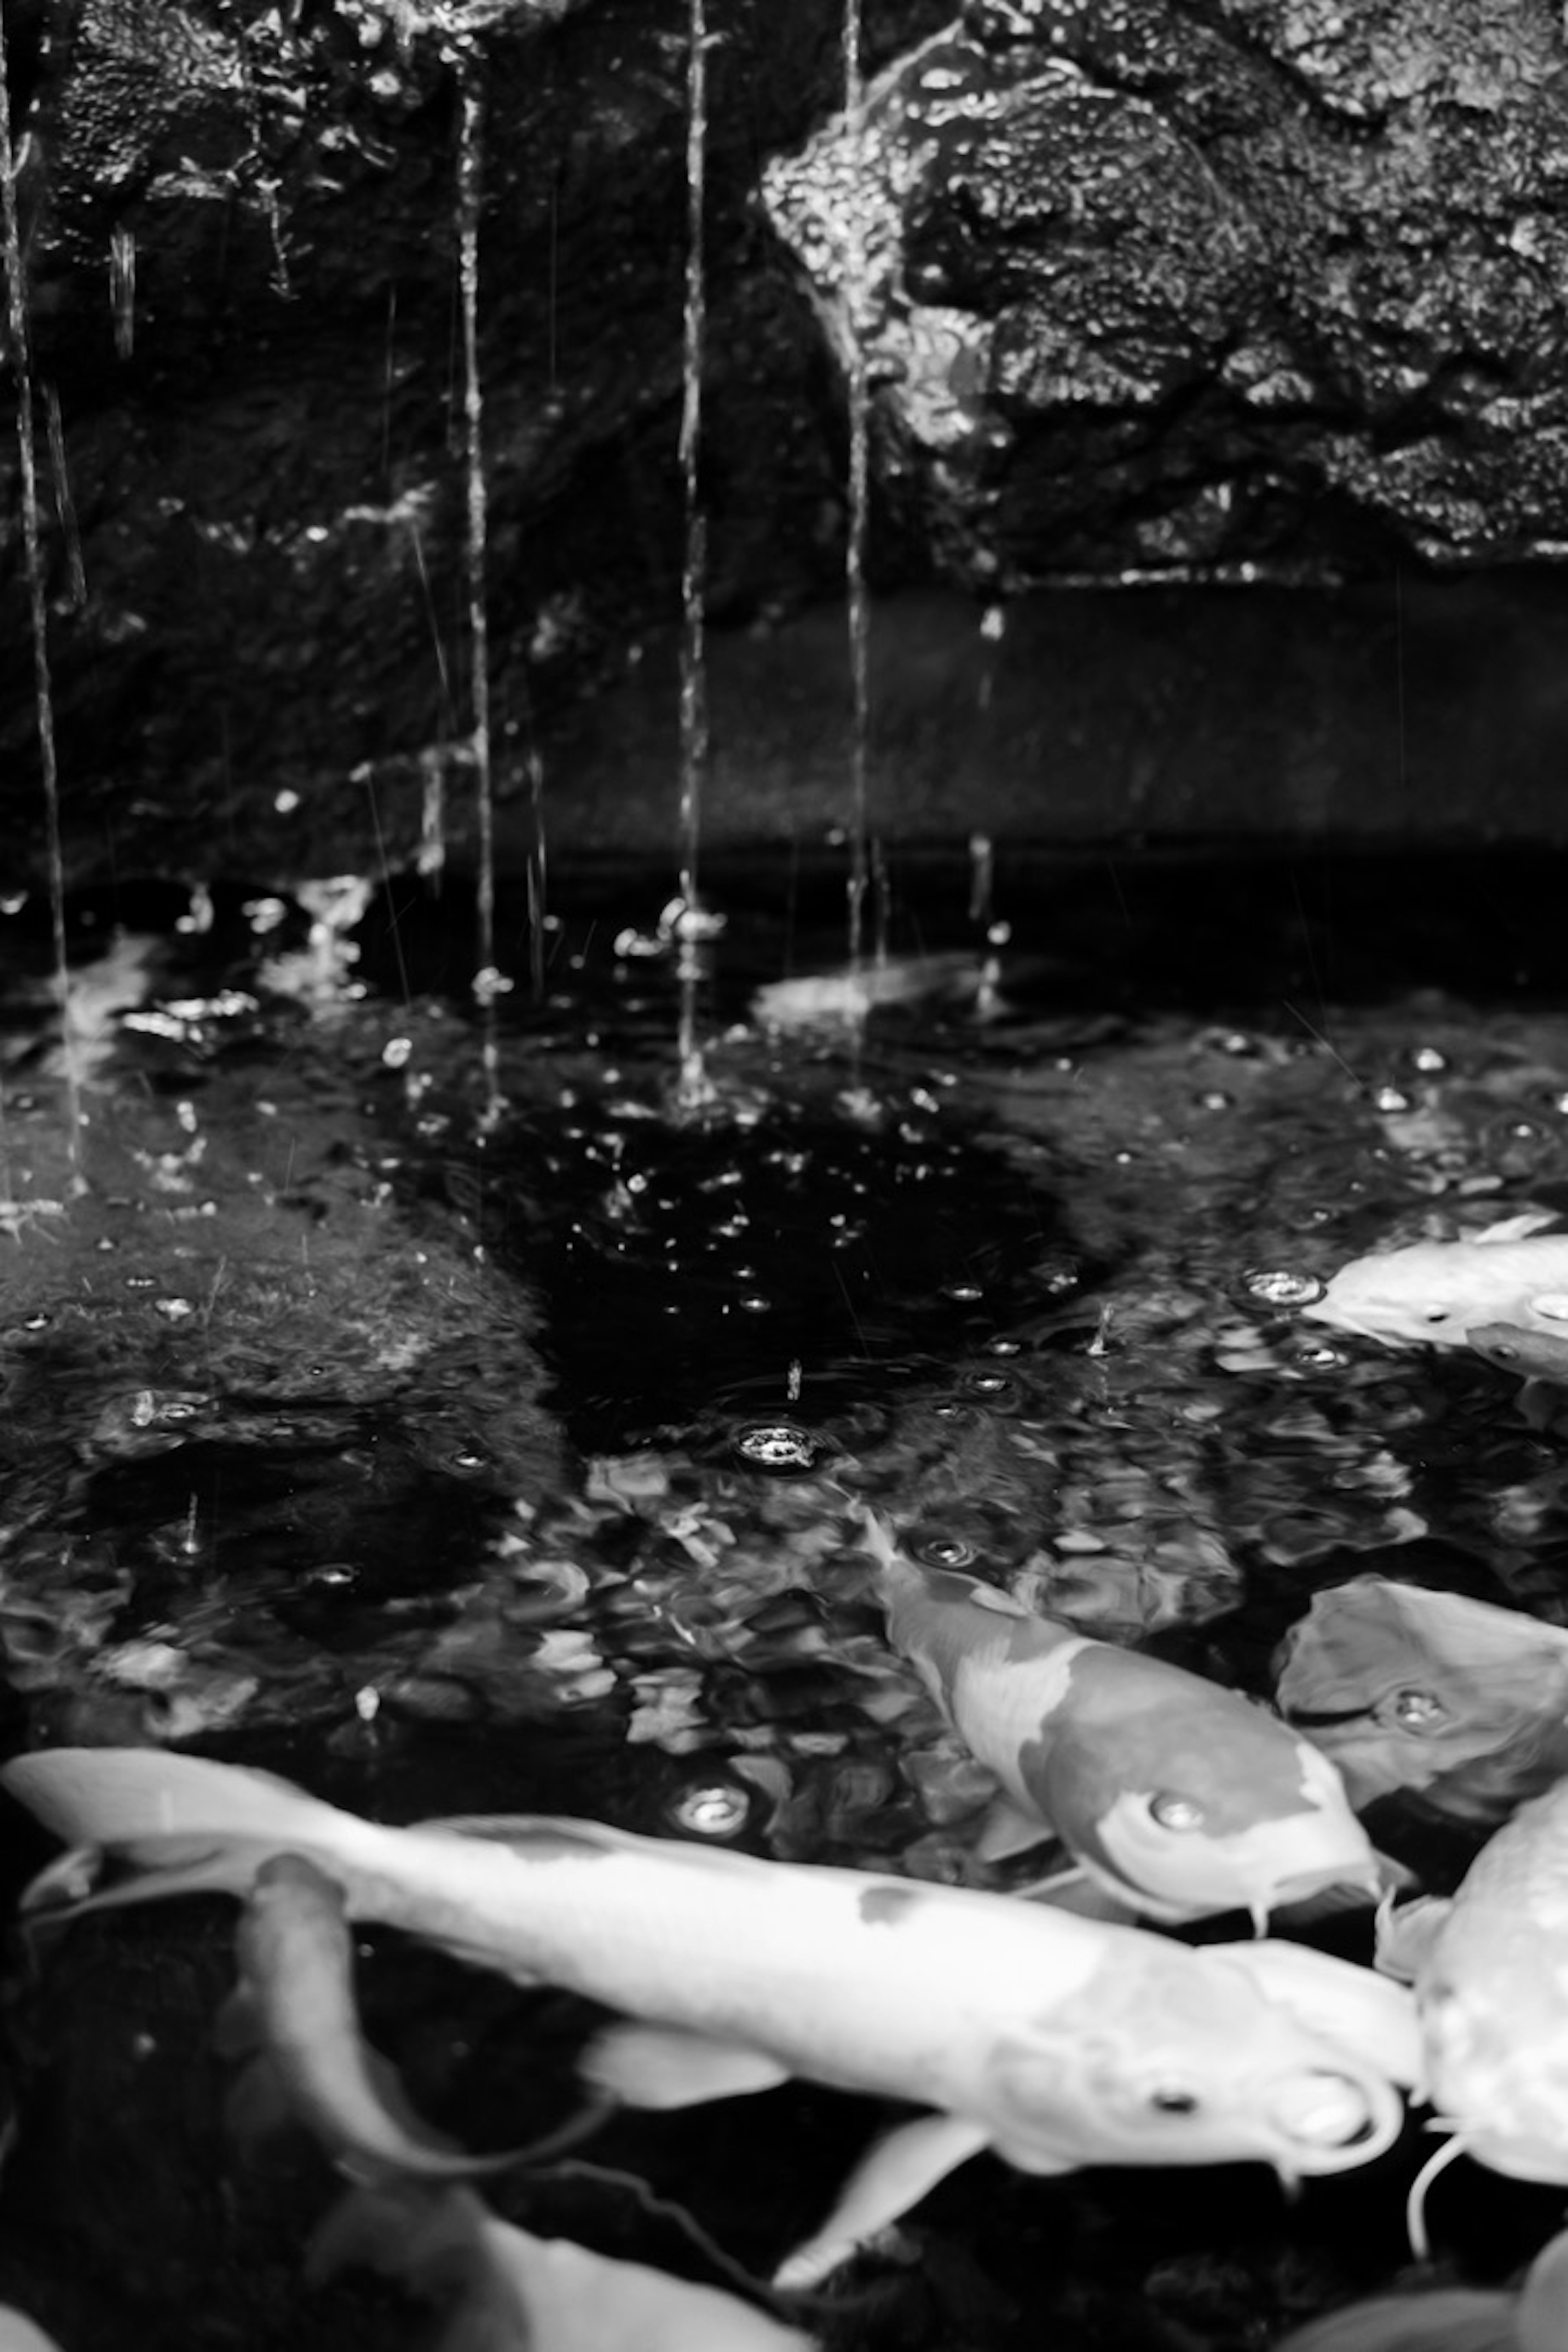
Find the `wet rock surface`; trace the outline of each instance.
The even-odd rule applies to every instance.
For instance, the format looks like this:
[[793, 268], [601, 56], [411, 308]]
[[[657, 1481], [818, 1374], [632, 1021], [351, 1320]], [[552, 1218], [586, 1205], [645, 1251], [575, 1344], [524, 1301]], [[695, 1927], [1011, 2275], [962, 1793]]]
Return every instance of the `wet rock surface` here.
[[[469, 793], [457, 201], [462, 84], [484, 100], [479, 330], [489, 492], [490, 651], [499, 789], [524, 812], [536, 748], [550, 761], [593, 707], [663, 661], [679, 611], [681, 265], [685, 230], [685, 12], [674, 5], [405, 5], [10, 1], [5, 11], [35, 345], [50, 619], [68, 841], [79, 874], [119, 864], [305, 874], [417, 851], [429, 795], [443, 788], [456, 824]], [[1562, 26], [1545, 4], [1185, 8], [1163, 0], [1090, 6], [892, 0], [867, 11], [864, 157], [845, 132], [837, 10], [720, 4], [711, 12], [706, 457], [710, 629], [748, 646], [837, 596], [844, 562], [847, 224], [857, 221], [868, 268], [858, 308], [873, 374], [871, 577], [879, 592], [942, 577], [990, 598], [1041, 582], [1363, 581], [1560, 558], [1568, 431], [1562, 373], [1568, 135]], [[18, 852], [39, 836], [31, 669], [9, 429], [0, 453], [10, 523], [0, 553], [0, 751]], [[777, 835], [776, 779], [743, 778], [744, 831]], [[581, 780], [567, 757], [560, 791], [567, 827]], [[1095, 678], [1114, 708], [1119, 652]]]

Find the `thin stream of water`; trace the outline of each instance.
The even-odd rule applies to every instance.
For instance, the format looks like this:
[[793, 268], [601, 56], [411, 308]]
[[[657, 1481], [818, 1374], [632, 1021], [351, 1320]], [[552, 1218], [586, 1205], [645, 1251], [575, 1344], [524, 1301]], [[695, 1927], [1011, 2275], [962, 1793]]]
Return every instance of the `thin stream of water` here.
[[475, 771], [478, 865], [476, 890], [477, 969], [473, 984], [481, 1019], [483, 1074], [488, 1114], [493, 1119], [502, 1109], [495, 1010], [499, 982], [495, 955], [495, 857], [486, 562], [487, 541], [487, 488], [483, 440], [483, 396], [478, 343], [479, 273], [479, 245], [484, 163], [484, 107], [476, 73], [462, 73], [458, 184], [460, 296], [464, 385], [466, 487], [465, 569], [469, 625], [471, 739]]
[[3, 235], [7, 293], [7, 325], [16, 391], [16, 424], [21, 484], [22, 520], [34, 654], [36, 707], [44, 793], [54, 960], [59, 998], [67, 1145], [72, 1190], [83, 1191], [80, 1091], [71, 1018], [70, 989], [66, 940], [64, 869], [51, 674], [48, 656], [47, 601], [39, 528], [39, 503], [30, 341], [16, 174], [16, 155], [10, 130], [10, 82], [4, 27], [0, 22], [0, 231]]
[[705, 0], [689, 0], [687, 97], [687, 242], [684, 276], [683, 390], [679, 440], [684, 519], [679, 717], [679, 877], [678, 1090], [682, 1099], [694, 1103], [705, 1096], [706, 1077], [697, 1028], [698, 991], [703, 970], [699, 873], [703, 792], [710, 749], [706, 664], [707, 519], [700, 490], [702, 382], [706, 352], [706, 268], [704, 240], [707, 138], [707, 31]]
[[[852, 194], [846, 210], [845, 232], [848, 450], [846, 585], [851, 695], [850, 749], [851, 870], [847, 886], [849, 963], [857, 970], [863, 955], [866, 900], [872, 876], [868, 793], [869, 668], [869, 614], [865, 572], [868, 493], [868, 386], [865, 343], [867, 259], [862, 206], [866, 171], [860, 0], [844, 0], [843, 45], [846, 120], [851, 160]], [[885, 956], [886, 889], [879, 888], [878, 951]]]

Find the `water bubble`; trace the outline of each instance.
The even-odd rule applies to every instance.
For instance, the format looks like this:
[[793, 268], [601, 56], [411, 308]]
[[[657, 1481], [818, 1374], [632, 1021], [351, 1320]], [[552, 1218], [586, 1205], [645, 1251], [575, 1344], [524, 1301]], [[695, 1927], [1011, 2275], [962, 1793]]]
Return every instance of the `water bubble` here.
[[942, 1295], [952, 1300], [962, 1303], [977, 1302], [983, 1298], [984, 1291], [980, 1286], [966, 1282], [955, 1282], [942, 1286]]
[[736, 1302], [742, 1312], [753, 1315], [762, 1315], [772, 1311], [773, 1301], [762, 1294], [745, 1294]]
[[1412, 1066], [1422, 1074], [1432, 1075], [1446, 1071], [1449, 1066], [1447, 1055], [1435, 1046], [1424, 1045], [1415, 1048], [1410, 1056]]
[[1249, 1296], [1266, 1304], [1279, 1306], [1301, 1306], [1314, 1302], [1325, 1295], [1326, 1285], [1318, 1277], [1287, 1269], [1273, 1268], [1252, 1271], [1244, 1274], [1242, 1286]]
[[1022, 1353], [1022, 1343], [1013, 1339], [997, 1337], [986, 1342], [986, 1352], [995, 1357], [1012, 1357]]
[[961, 1538], [942, 1536], [923, 1539], [911, 1547], [916, 1559], [927, 1565], [947, 1570], [963, 1570], [973, 1563], [978, 1556], [976, 1548]]
[[1196, 1108], [1211, 1111], [1220, 1111], [1234, 1107], [1234, 1097], [1219, 1089], [1206, 1089], [1195, 1097]]
[[1384, 1114], [1395, 1114], [1408, 1111], [1412, 1107], [1411, 1097], [1402, 1089], [1391, 1085], [1384, 1085], [1375, 1090], [1373, 1097], [1373, 1108]]
[[784, 1422], [747, 1423], [735, 1433], [732, 1441], [733, 1450], [747, 1465], [776, 1474], [789, 1474], [811, 1469], [816, 1459], [816, 1445], [808, 1432], [795, 1423]]
[[1442, 1703], [1434, 1695], [1419, 1689], [1408, 1688], [1395, 1692], [1390, 1703], [1390, 1711], [1396, 1722], [1405, 1728], [1420, 1729], [1445, 1720], [1447, 1713]]
[[665, 1810], [672, 1825], [689, 1835], [719, 1839], [733, 1836], [745, 1827], [752, 1809], [748, 1792], [733, 1784], [717, 1781], [692, 1785], [669, 1801]]

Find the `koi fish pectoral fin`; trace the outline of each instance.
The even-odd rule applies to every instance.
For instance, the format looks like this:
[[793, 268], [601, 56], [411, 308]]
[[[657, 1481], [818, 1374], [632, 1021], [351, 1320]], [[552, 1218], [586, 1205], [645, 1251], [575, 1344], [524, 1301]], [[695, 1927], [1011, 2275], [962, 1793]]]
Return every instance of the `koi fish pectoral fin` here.
[[989, 1801], [974, 1848], [976, 1859], [994, 1864], [1054, 1841], [1057, 1833], [1046, 1821], [1026, 1811], [1007, 1797], [1000, 1793]]
[[789, 2079], [789, 2070], [774, 2059], [749, 2046], [722, 2042], [680, 2028], [628, 2023], [607, 2028], [589, 2042], [579, 2061], [579, 2072], [593, 2087], [637, 2107], [671, 2109], [774, 2087]]
[[1111, 1890], [1080, 1865], [1073, 1865], [1012, 1891], [1015, 1897], [1036, 1902], [1089, 1919], [1113, 1925], [1142, 1924], [1146, 1916], [1135, 1904]]
[[876, 2143], [847, 2181], [828, 2218], [816, 2233], [788, 2255], [775, 2273], [773, 2284], [784, 2293], [816, 2286], [868, 2240], [898, 2221], [952, 2171], [991, 2145], [989, 2129], [966, 2118], [934, 2113], [897, 2128]]
[[1449, 1898], [1425, 1895], [1395, 1910], [1391, 1892], [1378, 1906], [1375, 1923], [1373, 1967], [1378, 1972], [1409, 1983], [1418, 1976], [1434, 1940], [1453, 1906]]

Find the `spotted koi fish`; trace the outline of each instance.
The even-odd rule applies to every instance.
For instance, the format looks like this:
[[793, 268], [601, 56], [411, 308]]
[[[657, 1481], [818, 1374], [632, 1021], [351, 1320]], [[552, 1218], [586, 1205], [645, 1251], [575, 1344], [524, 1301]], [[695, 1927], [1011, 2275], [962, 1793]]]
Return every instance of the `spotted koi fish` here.
[[1240, 1907], [1251, 1913], [1260, 1933], [1269, 1912], [1342, 1885], [1357, 1885], [1375, 1897], [1381, 1867], [1329, 1758], [1259, 1705], [1179, 1667], [1075, 1632], [1068, 1624], [1035, 1614], [998, 1589], [959, 1570], [927, 1568], [910, 1559], [883, 1518], [862, 1514], [892, 1643], [914, 1665], [961, 1739], [996, 1775], [1014, 1807], [1029, 1821], [1056, 1833], [1088, 1876], [1147, 1916], [1173, 1923]]
[[[273, 1856], [296, 1853], [337, 1882], [348, 1916], [389, 1924], [519, 1982], [573, 1989], [637, 2021], [607, 2030], [584, 2065], [598, 2086], [648, 2106], [677, 2106], [773, 2085], [794, 2075], [926, 2108], [874, 2146], [820, 2231], [780, 2270], [781, 2284], [807, 2285], [905, 2211], [951, 2169], [987, 2147], [1026, 2173], [1054, 2174], [1090, 2163], [1186, 2164], [1262, 2158], [1288, 2178], [1358, 2167], [1393, 2143], [1404, 2118], [1388, 2045], [1323, 2031], [1222, 1946], [1203, 1948], [994, 1895], [640, 1836], [581, 1820], [482, 1817], [393, 1829], [331, 1806], [273, 1776], [163, 1751], [58, 1749], [14, 1760], [0, 1783], [72, 1849], [28, 1890], [34, 1918], [211, 1889], [246, 1895]], [[130, 1867], [125, 1883], [94, 1886], [106, 1864]]]

